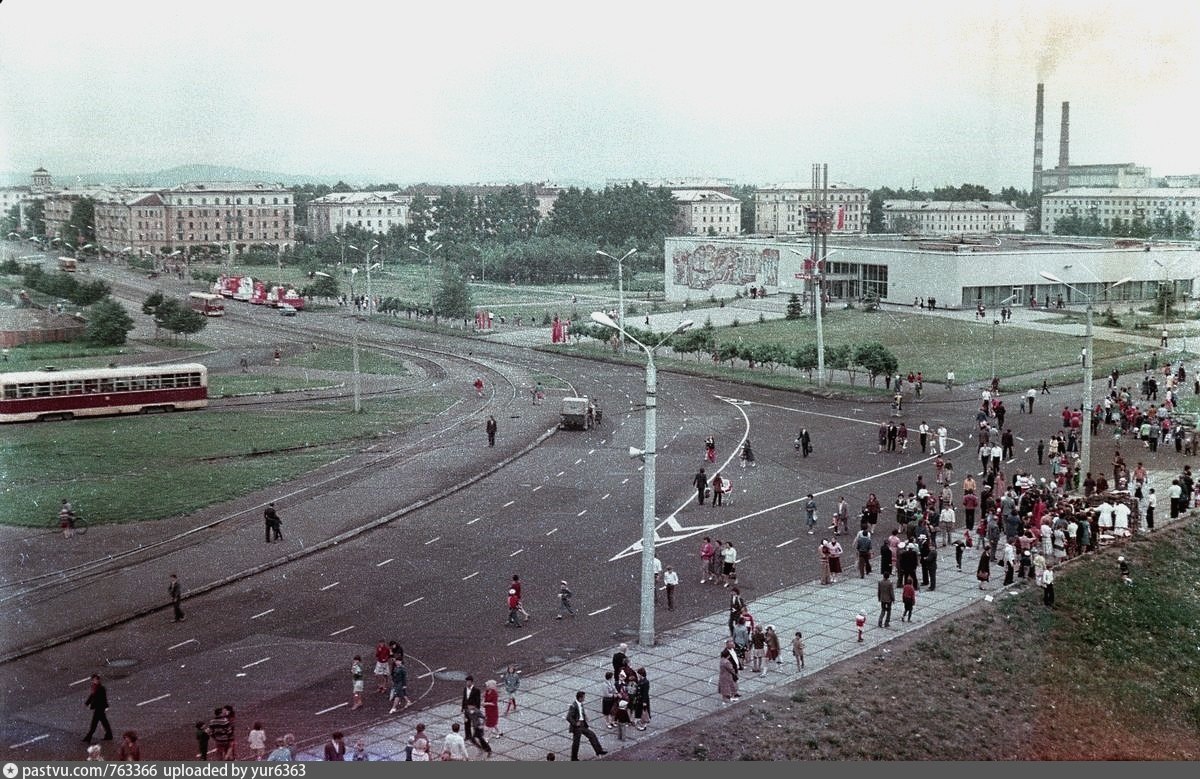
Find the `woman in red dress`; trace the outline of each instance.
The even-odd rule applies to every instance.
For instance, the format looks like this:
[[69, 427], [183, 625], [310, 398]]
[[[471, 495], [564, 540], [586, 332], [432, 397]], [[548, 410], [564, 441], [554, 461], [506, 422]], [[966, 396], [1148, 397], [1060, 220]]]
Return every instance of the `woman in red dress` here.
[[483, 709], [485, 725], [491, 731], [493, 735], [498, 737], [504, 735], [498, 730], [499, 710], [499, 697], [496, 680], [488, 680], [485, 684], [485, 689], [483, 695]]

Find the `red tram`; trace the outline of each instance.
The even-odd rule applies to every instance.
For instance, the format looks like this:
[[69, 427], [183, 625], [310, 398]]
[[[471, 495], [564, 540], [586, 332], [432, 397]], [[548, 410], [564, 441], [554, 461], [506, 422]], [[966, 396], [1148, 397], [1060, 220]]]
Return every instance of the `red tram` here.
[[83, 416], [115, 415], [205, 408], [207, 404], [207, 368], [201, 364], [178, 364], [174, 365], [65, 370], [46, 370], [0, 373], [0, 423], [73, 418]]

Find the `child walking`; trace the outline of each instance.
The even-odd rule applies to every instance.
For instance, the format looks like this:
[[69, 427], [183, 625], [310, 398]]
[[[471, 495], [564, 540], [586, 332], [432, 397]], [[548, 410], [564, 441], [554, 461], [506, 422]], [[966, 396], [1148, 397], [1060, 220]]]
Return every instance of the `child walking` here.
[[796, 631], [795, 636], [792, 642], [792, 650], [796, 663], [798, 672], [805, 667], [805, 660], [804, 656], [805, 644], [801, 631]]
[[902, 600], [904, 608], [902, 616], [902, 621], [912, 622], [912, 613], [916, 597], [916, 589], [912, 577], [906, 577], [905, 584], [902, 593]]

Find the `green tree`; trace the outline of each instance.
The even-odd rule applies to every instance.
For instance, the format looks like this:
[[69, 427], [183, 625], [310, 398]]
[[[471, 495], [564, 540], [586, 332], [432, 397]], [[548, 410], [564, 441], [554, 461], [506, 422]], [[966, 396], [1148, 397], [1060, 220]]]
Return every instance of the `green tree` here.
[[88, 322], [85, 333], [86, 339], [95, 345], [104, 346], [115, 346], [124, 344], [130, 331], [134, 329], [135, 323], [121, 304], [110, 297], [93, 305], [88, 311]]
[[810, 343], [802, 346], [790, 352], [786, 363], [791, 367], [801, 371], [805, 371], [808, 375], [810, 381], [812, 378], [812, 371], [818, 367], [818, 359], [817, 350], [815, 344]]
[[84, 196], [73, 202], [68, 220], [63, 226], [61, 236], [63, 240], [77, 249], [89, 243], [95, 244], [95, 234], [94, 230], [95, 218], [95, 199]]
[[742, 233], [755, 233], [756, 207], [755, 193], [758, 185], [735, 185], [731, 190], [731, 195], [741, 201], [741, 221], [740, 228]]
[[801, 319], [804, 315], [804, 308], [798, 293], [790, 293], [788, 301], [785, 316], [786, 320], [796, 320]]
[[852, 361], [867, 371], [870, 386], [875, 388], [878, 377], [895, 373], [898, 367], [898, 359], [882, 344], [878, 342], [870, 342], [854, 346]]
[[203, 314], [188, 307], [177, 301], [171, 301], [176, 304], [170, 308], [162, 323], [162, 327], [176, 335], [181, 334], [185, 336], [196, 333], [201, 331], [207, 326], [208, 320]]
[[19, 230], [20, 226], [20, 212], [21, 208], [19, 204], [14, 204], [8, 210], [0, 221], [0, 234], [6, 236], [11, 232]]
[[338, 298], [340, 291], [338, 280], [334, 277], [326, 274], [318, 275], [314, 274], [312, 282], [303, 289], [301, 294], [306, 297], [315, 298]]
[[158, 333], [161, 323], [157, 315], [160, 307], [164, 304], [165, 300], [163, 293], [160, 291], [155, 291], [144, 300], [141, 307], [142, 312], [152, 317], [155, 324], [155, 338], [158, 338]]
[[440, 286], [435, 295], [435, 305], [436, 313], [449, 318], [469, 317], [472, 312], [471, 293], [461, 269], [456, 265], [447, 262], [442, 271], [440, 281]]
[[417, 193], [412, 199], [409, 206], [408, 229], [408, 236], [412, 243], [421, 246], [425, 244], [429, 235], [435, 231], [437, 227], [429, 200], [422, 193]]
[[1173, 238], [1190, 239], [1194, 237], [1195, 225], [1191, 217], [1187, 213], [1181, 212], [1176, 215], [1174, 223]]
[[34, 236], [41, 236], [45, 234], [46, 228], [44, 217], [44, 209], [45, 205], [44, 200], [39, 198], [28, 203], [25, 208], [25, 226], [29, 233]]

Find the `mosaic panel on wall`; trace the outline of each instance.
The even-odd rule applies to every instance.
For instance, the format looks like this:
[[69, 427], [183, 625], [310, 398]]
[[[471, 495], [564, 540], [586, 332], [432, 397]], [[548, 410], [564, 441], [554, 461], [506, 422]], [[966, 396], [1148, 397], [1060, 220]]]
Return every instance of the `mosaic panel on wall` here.
[[752, 284], [778, 286], [780, 254], [778, 249], [706, 243], [702, 243], [689, 250], [685, 248], [677, 249], [672, 256], [674, 284], [697, 290], [708, 290], [718, 285], [742, 286]]

